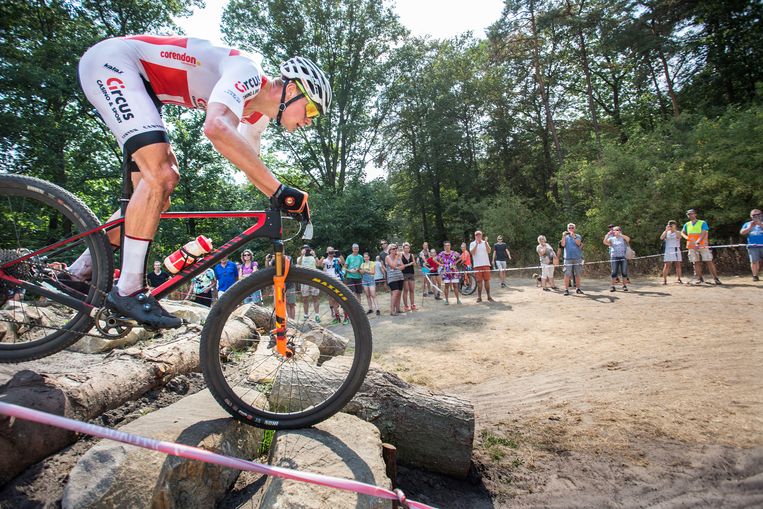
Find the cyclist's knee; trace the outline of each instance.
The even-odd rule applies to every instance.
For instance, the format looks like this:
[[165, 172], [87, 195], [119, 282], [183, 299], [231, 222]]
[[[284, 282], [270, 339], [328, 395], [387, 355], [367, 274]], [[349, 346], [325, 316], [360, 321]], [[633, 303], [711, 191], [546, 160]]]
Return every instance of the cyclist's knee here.
[[176, 187], [179, 181], [179, 174], [175, 166], [168, 161], [164, 161], [159, 165], [147, 171], [142, 171], [142, 180], [149, 186], [152, 191], [162, 197], [163, 201], [168, 202], [164, 204], [168, 206], [169, 197]]

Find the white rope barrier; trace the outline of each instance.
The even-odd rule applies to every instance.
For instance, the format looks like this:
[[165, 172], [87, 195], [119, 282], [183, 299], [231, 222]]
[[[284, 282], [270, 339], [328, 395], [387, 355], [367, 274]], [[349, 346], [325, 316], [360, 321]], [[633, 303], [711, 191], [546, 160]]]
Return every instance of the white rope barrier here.
[[[508, 267], [504, 269], [497, 268], [493, 268], [481, 271], [485, 272], [506, 272], [528, 270], [542, 270], [543, 266], [541, 264], [521, 267]], [[580, 266], [612, 263], [611, 259], [609, 260], [585, 261], [581, 259], [581, 263], [571, 264], [560, 263], [552, 266], [563, 268], [567, 266], [572, 266], [576, 267]], [[715, 245], [707, 246], [707, 248], [712, 249], [748, 247], [763, 247], [763, 244], [748, 244], [733, 244]], [[434, 274], [421, 272], [422, 274], [433, 288], [443, 294], [443, 290], [432, 282], [430, 276], [437, 277], [442, 277], [441, 273]], [[644, 255], [625, 259], [628, 263], [636, 260], [656, 258], [665, 256], [664, 252], [659, 254]], [[449, 274], [471, 274], [474, 278], [475, 270], [463, 270], [461, 271], [450, 271]], [[679, 251], [683, 254], [693, 250], [687, 249]]]

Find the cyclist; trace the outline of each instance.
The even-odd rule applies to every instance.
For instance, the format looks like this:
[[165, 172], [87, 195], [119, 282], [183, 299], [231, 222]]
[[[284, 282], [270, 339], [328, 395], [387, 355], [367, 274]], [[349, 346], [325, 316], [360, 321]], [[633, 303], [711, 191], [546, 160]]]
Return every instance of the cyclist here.
[[[134, 192], [126, 209], [122, 269], [118, 285], [107, 296], [106, 305], [123, 315], [154, 327], [179, 327], [182, 321], [163, 310], [152, 296], [144, 294], [145, 260], [162, 211], [168, 209], [170, 196], [179, 180], [178, 164], [161, 117], [161, 104], [173, 104], [207, 111], [203, 130], [217, 151], [245, 173], [248, 179], [265, 195], [276, 199], [282, 210], [291, 213], [308, 212], [308, 194], [280, 183], [260, 159], [260, 137], [271, 119], [290, 132], [310, 125], [316, 117], [328, 111], [332, 97], [331, 87], [324, 73], [310, 59], [295, 56], [280, 64], [280, 77], [274, 79], [265, 75], [261, 67], [262, 56], [231, 48], [215, 46], [208, 41], [185, 37], [138, 35], [104, 40], [89, 49], [79, 62], [79, 79], [85, 94], [117, 139], [131, 172]], [[86, 279], [90, 255], [86, 252], [72, 267], [75, 276]], [[109, 236], [113, 245], [119, 245], [119, 231]]]

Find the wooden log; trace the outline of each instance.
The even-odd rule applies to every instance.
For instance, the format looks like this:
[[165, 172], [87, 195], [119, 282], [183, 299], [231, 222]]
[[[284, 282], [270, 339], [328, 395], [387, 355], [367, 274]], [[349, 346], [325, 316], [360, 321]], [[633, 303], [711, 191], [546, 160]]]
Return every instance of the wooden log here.
[[[199, 326], [182, 327], [174, 341], [142, 349], [132, 348], [122, 352], [115, 351], [101, 363], [89, 366], [74, 374], [52, 374], [38, 373], [28, 370], [18, 372], [6, 383], [0, 387], [0, 397], [4, 402], [41, 410], [76, 419], [87, 421], [140, 396], [149, 391], [164, 384], [174, 376], [199, 370]], [[7, 419], [0, 418], [0, 485], [11, 479], [30, 465], [74, 442], [76, 438], [75, 434], [17, 419], [11, 426]]]
[[[433, 391], [424, 387], [409, 384], [394, 374], [372, 365], [361, 388], [353, 399], [342, 411], [355, 415], [377, 426], [384, 441], [396, 445], [399, 462], [462, 479], [466, 478], [470, 467], [474, 433], [474, 410], [471, 402], [456, 396]], [[278, 376], [270, 395], [270, 401], [295, 409], [301, 402], [320, 401], [326, 398], [329, 390], [338, 386], [349, 368], [351, 358], [346, 356], [332, 359], [313, 370], [302, 371], [299, 377]]]

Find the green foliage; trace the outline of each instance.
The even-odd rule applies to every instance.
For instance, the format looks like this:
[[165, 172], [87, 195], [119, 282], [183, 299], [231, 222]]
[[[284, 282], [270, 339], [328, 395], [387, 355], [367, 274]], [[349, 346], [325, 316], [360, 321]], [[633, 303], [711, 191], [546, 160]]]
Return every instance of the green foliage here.
[[[750, 209], [763, 204], [763, 113], [761, 105], [763, 40], [761, 3], [751, 0], [658, 0], [647, 2], [591, 0], [510, 0], [483, 42], [466, 35], [446, 40], [411, 38], [400, 24], [389, 1], [231, 0], [224, 14], [223, 29], [230, 44], [263, 52], [267, 71], [276, 74], [278, 62], [297, 53], [313, 58], [330, 75], [335, 95], [332, 111], [311, 128], [288, 134], [275, 129], [266, 134], [265, 163], [286, 183], [309, 190], [315, 221], [315, 248], [331, 245], [346, 253], [354, 241], [373, 251], [380, 237], [439, 245], [445, 238], [456, 244], [480, 227], [493, 240], [502, 233], [520, 263], [535, 262], [536, 236], [543, 233], [553, 245], [567, 222], [574, 221], [585, 238], [587, 259], [606, 257], [601, 239], [609, 222], [620, 223], [640, 253], [658, 251], [660, 233], [667, 219], [683, 220], [686, 208], [695, 207], [711, 226], [711, 242], [733, 240]], [[5, 1], [0, 6], [0, 171], [26, 173], [53, 181], [76, 193], [104, 220], [116, 208], [120, 182], [121, 150], [79, 90], [76, 74], [79, 55], [103, 37], [144, 32], [174, 32], [173, 17], [186, 15], [203, 0]], [[263, 196], [215, 152], [202, 133], [203, 113], [165, 108], [165, 118], [180, 165], [181, 181], [173, 197], [173, 210], [258, 209], [267, 205]], [[210, 235], [217, 245], [245, 228], [246, 220], [164, 222], [153, 248], [159, 258], [197, 234]], [[387, 171], [387, 180], [362, 183], [364, 173], [370, 164]], [[255, 242], [258, 259], [270, 247]]]
[[684, 114], [679, 122], [667, 121], [658, 129], [632, 136], [625, 145], [610, 143], [605, 145], [602, 158], [596, 161], [583, 160], [569, 161], [563, 170], [567, 178], [575, 183], [572, 189], [580, 216], [569, 219], [578, 224], [583, 236], [594, 241], [587, 243], [587, 251], [603, 256], [606, 248], [600, 242], [608, 223], [622, 224], [626, 235], [632, 236], [634, 246], [650, 252], [659, 251], [659, 237], [668, 219], [685, 222], [685, 209], [696, 208], [711, 227], [711, 241], [716, 243], [738, 238], [738, 230], [752, 208], [763, 202], [763, 174], [760, 170], [763, 160], [763, 107], [757, 103], [745, 110], [731, 109], [717, 119]]
[[231, 44], [261, 52], [266, 56], [267, 70], [278, 76], [277, 64], [291, 56], [300, 55], [313, 59], [327, 75], [332, 83], [333, 99], [330, 112], [316, 122], [313, 128], [293, 134], [276, 133], [277, 147], [284, 151], [310, 179], [311, 187], [340, 191], [354, 178], [362, 176], [377, 137], [380, 123], [386, 113], [375, 101], [392, 80], [389, 61], [391, 52], [405, 32], [387, 1], [365, 0], [330, 1], [316, 0], [270, 0], [253, 3], [248, 0], [233, 0], [226, 7], [222, 30]]
[[545, 235], [550, 243], [554, 245], [558, 235], [560, 239], [563, 225], [557, 221], [563, 221], [563, 217], [558, 210], [543, 208], [536, 208], [528, 198], [516, 195], [509, 188], [503, 187], [496, 195], [482, 201], [479, 205], [481, 212], [478, 223], [488, 237], [488, 241], [492, 244], [496, 242], [496, 237], [501, 234], [509, 245], [512, 254], [512, 258], [515, 264], [536, 264], [537, 258], [534, 248], [537, 243], [537, 235]]
[[340, 195], [324, 191], [310, 195], [315, 231], [314, 239], [310, 243], [322, 256], [325, 249], [329, 245], [336, 248], [345, 255], [350, 252], [352, 243], [359, 243], [362, 252], [368, 250], [375, 255], [378, 248], [378, 242], [383, 235], [390, 230], [391, 224], [395, 223], [395, 218], [390, 215], [395, 198], [387, 185], [383, 181], [378, 180], [367, 183], [355, 181], [350, 183]]

